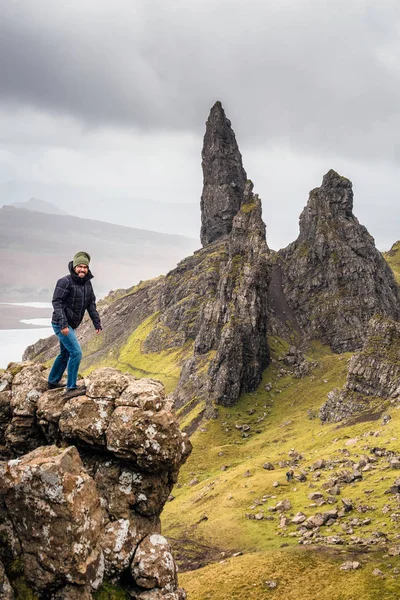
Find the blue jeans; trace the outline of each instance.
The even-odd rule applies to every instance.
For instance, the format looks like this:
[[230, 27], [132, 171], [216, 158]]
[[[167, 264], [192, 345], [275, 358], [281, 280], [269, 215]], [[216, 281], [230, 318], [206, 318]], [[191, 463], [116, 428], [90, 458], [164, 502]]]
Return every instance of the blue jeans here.
[[49, 383], [55, 384], [60, 381], [68, 365], [67, 378], [67, 389], [72, 389], [76, 388], [77, 377], [82, 355], [81, 347], [75, 333], [75, 330], [70, 327], [68, 335], [66, 336], [61, 333], [61, 327], [53, 322], [52, 327], [60, 342], [60, 352], [53, 365], [48, 378]]

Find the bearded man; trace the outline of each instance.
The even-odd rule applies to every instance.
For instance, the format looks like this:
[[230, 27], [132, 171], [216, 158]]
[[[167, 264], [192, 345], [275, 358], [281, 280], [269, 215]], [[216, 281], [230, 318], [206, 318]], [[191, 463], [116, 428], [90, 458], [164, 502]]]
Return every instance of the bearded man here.
[[60, 342], [60, 352], [53, 365], [48, 378], [48, 389], [55, 389], [65, 387], [60, 381], [67, 368], [66, 397], [73, 397], [85, 393], [85, 386], [77, 387], [77, 378], [82, 355], [81, 347], [75, 332], [82, 320], [87, 309], [97, 334], [102, 330], [100, 319], [96, 306], [96, 299], [91, 282], [93, 276], [89, 268], [90, 256], [87, 252], [79, 251], [68, 265], [69, 274], [58, 280], [54, 292], [52, 302], [54, 310], [52, 317], [52, 327]]

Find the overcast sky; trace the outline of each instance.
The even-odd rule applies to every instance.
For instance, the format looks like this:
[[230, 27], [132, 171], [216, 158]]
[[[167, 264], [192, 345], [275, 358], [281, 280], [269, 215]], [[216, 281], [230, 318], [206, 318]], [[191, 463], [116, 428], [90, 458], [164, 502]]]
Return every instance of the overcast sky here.
[[[392, 0], [115, 0], [0, 0], [0, 206], [12, 199], [27, 200], [36, 194], [73, 214], [124, 223], [135, 219], [135, 201], [188, 202], [199, 208], [202, 180], [200, 155], [205, 122], [213, 102], [220, 99], [236, 133], [245, 168], [262, 199], [268, 244], [276, 250], [297, 238], [299, 214], [306, 203], [309, 190], [321, 184], [323, 174], [332, 168], [354, 181], [354, 213], [376, 239], [377, 246], [385, 250], [400, 237], [399, 185], [400, 79], [400, 3]], [[180, 228], [177, 210], [175, 232], [187, 233]]]

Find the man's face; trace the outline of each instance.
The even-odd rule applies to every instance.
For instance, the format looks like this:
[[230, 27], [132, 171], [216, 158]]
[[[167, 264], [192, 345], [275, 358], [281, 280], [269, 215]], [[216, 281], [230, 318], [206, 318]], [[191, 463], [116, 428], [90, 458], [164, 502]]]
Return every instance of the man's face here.
[[75, 273], [79, 276], [77, 277], [84, 278], [87, 274], [89, 269], [87, 265], [83, 264], [78, 264], [74, 269]]

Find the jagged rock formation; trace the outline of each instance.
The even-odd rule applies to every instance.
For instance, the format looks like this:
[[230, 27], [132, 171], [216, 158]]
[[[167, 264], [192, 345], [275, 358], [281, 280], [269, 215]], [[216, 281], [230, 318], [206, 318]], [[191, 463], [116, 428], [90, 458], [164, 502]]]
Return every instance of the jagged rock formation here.
[[215, 241], [231, 232], [234, 217], [238, 212], [243, 201], [243, 197], [247, 176], [242, 164], [242, 159], [231, 124], [227, 118], [220, 102], [216, 102], [211, 110], [206, 125], [202, 155], [203, 179], [204, 183], [201, 199], [201, 241], [203, 246]]
[[186, 435], [180, 432], [171, 403], [165, 399], [162, 383], [152, 380], [137, 380], [114, 369], [99, 369], [89, 376], [85, 395], [66, 400], [62, 390], [42, 391], [46, 381], [44, 367], [37, 364], [11, 364], [0, 380], [2, 415], [0, 434], [0, 490], [0, 558], [5, 568], [0, 567], [0, 579], [7, 590], [7, 574], [12, 585], [15, 578], [16, 564], [20, 565], [18, 574], [42, 598], [58, 600], [89, 599], [104, 580], [118, 581], [121, 575], [133, 599], [150, 600], [160, 597], [178, 600], [185, 598], [185, 592], [178, 588], [176, 568], [168, 542], [160, 534], [160, 513], [171, 491], [181, 465], [187, 458], [191, 447]]
[[370, 407], [371, 398], [388, 399], [398, 399], [400, 395], [400, 323], [381, 317], [375, 317], [369, 322], [368, 335], [362, 351], [352, 356], [349, 363], [347, 381], [342, 391], [335, 389], [328, 394], [328, 398], [320, 411], [320, 417], [322, 421], [331, 422], [337, 422]]
[[[178, 405], [183, 405], [190, 398], [203, 398], [212, 403], [227, 405], [235, 403], [241, 393], [254, 390], [260, 382], [262, 373], [268, 363], [269, 355], [266, 338], [267, 332], [267, 291], [268, 281], [267, 258], [268, 250], [265, 239], [265, 226], [261, 218], [261, 203], [257, 195], [253, 195], [251, 182], [247, 182], [241, 207], [233, 222], [233, 227], [226, 248], [227, 254], [224, 262], [219, 261], [219, 271], [213, 292], [202, 298], [202, 303], [198, 310], [193, 355], [184, 365], [178, 387], [174, 395]], [[209, 367], [204, 369], [204, 357], [208, 358]]]
[[[105, 338], [96, 341], [96, 351], [90, 352], [91, 325], [87, 322], [81, 329], [85, 356], [85, 340], [89, 341], [89, 358], [84, 358], [84, 369], [106, 358], [109, 365], [133, 330], [149, 316], [154, 315], [153, 326], [141, 343], [141, 353], [150, 354], [167, 350], [182, 349], [182, 371], [174, 397], [178, 408], [188, 403], [193, 407], [200, 402], [206, 403], [207, 414], [212, 415], [214, 404], [234, 404], [242, 392], [254, 390], [261, 380], [262, 372], [268, 364], [267, 329], [268, 314], [267, 303], [269, 275], [267, 261], [269, 252], [265, 237], [265, 227], [261, 215], [261, 201], [253, 192], [253, 184], [247, 180], [234, 134], [219, 102], [211, 110], [207, 126], [203, 156], [205, 180], [202, 201], [203, 228], [202, 235], [205, 247], [183, 261], [165, 277], [146, 283], [116, 299], [111, 298], [100, 306]], [[23, 359], [47, 360], [56, 352], [57, 343], [55, 339], [52, 343], [42, 342], [27, 350]], [[126, 369], [136, 365], [117, 360], [111, 365]]]
[[282, 276], [282, 287], [285, 298], [296, 316], [297, 323], [310, 339], [318, 339], [329, 345], [334, 352], [352, 351], [360, 348], [364, 340], [368, 321], [376, 313], [396, 319], [400, 318], [399, 290], [390, 269], [374, 245], [374, 240], [353, 214], [353, 194], [351, 181], [331, 170], [323, 178], [322, 186], [311, 191], [308, 203], [300, 217], [300, 233], [298, 239], [280, 252]]

